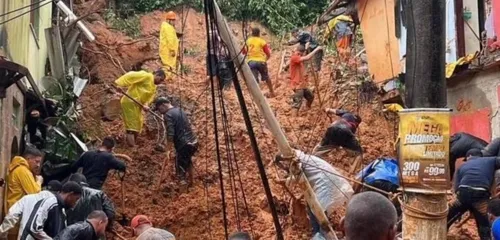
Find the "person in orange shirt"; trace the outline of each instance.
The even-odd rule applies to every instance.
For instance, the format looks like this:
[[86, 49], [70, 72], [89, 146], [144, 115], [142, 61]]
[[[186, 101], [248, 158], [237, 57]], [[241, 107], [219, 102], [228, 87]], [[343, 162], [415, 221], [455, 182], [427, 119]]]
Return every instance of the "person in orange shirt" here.
[[262, 81], [266, 82], [269, 89], [269, 97], [275, 97], [273, 86], [270, 78], [268, 72], [267, 61], [271, 55], [271, 51], [269, 45], [265, 40], [260, 37], [260, 29], [256, 27], [252, 29], [252, 36], [247, 39], [246, 44], [247, 44], [246, 51], [247, 58], [249, 67], [250, 67], [255, 78], [259, 83], [259, 73]]
[[321, 48], [317, 48], [305, 56], [304, 55], [306, 51], [305, 46], [301, 45], [298, 45], [295, 51], [291, 56], [289, 65], [290, 67], [290, 83], [295, 95], [292, 96], [293, 102], [292, 107], [298, 109], [301, 107], [303, 98], [307, 100], [307, 108], [310, 108], [314, 98], [312, 91], [308, 87], [308, 83], [307, 76], [304, 64], [305, 61], [309, 61], [318, 51], [321, 51]]

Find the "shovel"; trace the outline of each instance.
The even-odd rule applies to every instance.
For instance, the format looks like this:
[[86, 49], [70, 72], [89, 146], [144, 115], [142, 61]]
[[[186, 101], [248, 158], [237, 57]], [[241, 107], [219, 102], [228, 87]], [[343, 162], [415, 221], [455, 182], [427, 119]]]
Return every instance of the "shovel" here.
[[115, 235], [117, 237], [122, 240], [128, 240], [126, 238], [119, 234], [114, 230], [112, 230], [111, 233]]
[[125, 197], [124, 184], [125, 172], [122, 173], [118, 172], [118, 175], [120, 179], [121, 183], [121, 199], [122, 215], [122, 219], [118, 221], [122, 226], [128, 226], [130, 222], [130, 219], [127, 218], [125, 214]]

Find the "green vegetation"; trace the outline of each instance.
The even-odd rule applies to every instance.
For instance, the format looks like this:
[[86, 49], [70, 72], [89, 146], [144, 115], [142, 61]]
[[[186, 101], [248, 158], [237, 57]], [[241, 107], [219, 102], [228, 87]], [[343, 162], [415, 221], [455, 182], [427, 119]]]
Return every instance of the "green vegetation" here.
[[125, 33], [128, 36], [134, 38], [138, 38], [141, 34], [140, 19], [140, 15], [138, 14], [127, 14], [127, 17], [123, 18], [117, 15], [111, 10], [110, 11], [109, 9], [105, 12], [104, 17], [107, 23], [110, 24], [111, 28], [112, 28]]
[[[271, 1], [267, 0], [220, 0], [218, 3], [224, 15], [232, 20], [243, 21], [258, 21], [270, 29], [273, 33], [277, 34], [287, 32], [296, 27], [304, 27], [313, 24], [317, 18], [329, 4], [330, 0], [275, 0]], [[122, 7], [126, 6], [140, 12], [149, 12], [155, 10], [164, 10], [171, 9], [177, 6], [183, 5], [188, 5], [198, 10], [203, 10], [203, 0], [123, 0]]]

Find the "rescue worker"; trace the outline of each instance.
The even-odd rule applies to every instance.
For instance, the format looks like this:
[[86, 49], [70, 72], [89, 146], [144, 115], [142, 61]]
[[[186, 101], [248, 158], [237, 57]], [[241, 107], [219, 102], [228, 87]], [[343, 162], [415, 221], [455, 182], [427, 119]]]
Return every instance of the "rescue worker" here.
[[[343, 205], [354, 192], [350, 184], [343, 178], [337, 177], [341, 174], [330, 164], [321, 158], [311, 155], [306, 154], [300, 150], [295, 150], [296, 155], [300, 163], [301, 170], [305, 175], [313, 190], [322, 210], [325, 212], [326, 216], [333, 213], [336, 207]], [[322, 231], [321, 224], [313, 213], [310, 206], [308, 206], [308, 213], [313, 231], [313, 237], [317, 238], [324, 237], [323, 229]], [[279, 154], [275, 157], [274, 164], [278, 167], [290, 173], [290, 166], [292, 159], [284, 158]], [[282, 180], [278, 178], [277, 182], [282, 184], [287, 182], [287, 180]]]
[[[165, 72], [162, 70], [158, 70], [153, 73], [150, 73], [145, 71], [129, 72], [115, 81], [116, 87], [124, 87], [128, 88], [127, 93], [129, 96], [133, 98], [144, 106], [143, 110], [149, 111], [148, 105], [153, 101], [156, 93], [156, 86], [164, 81], [165, 77]], [[141, 112], [141, 106], [126, 96], [123, 96], [120, 101], [122, 110], [122, 115], [126, 130], [126, 141], [129, 146], [135, 146], [135, 141], [138, 135], [142, 131], [144, 118]]]
[[257, 26], [252, 29], [251, 37], [248, 38], [246, 42], [246, 48], [243, 50], [247, 57], [248, 64], [257, 82], [259, 82], [259, 74], [262, 81], [266, 83], [269, 89], [269, 97], [273, 97], [275, 96], [272, 82], [269, 76], [269, 70], [268, 72], [267, 62], [271, 56], [271, 52], [269, 44], [262, 38], [260, 36], [260, 30]]
[[209, 50], [207, 55], [206, 60], [207, 78], [206, 83], [209, 84], [211, 78], [214, 78], [214, 83], [218, 83], [219, 82], [218, 75], [218, 58], [221, 57], [218, 53], [215, 48], [218, 46], [221, 41], [220, 37], [218, 33], [214, 32], [214, 29], [210, 29], [209, 32], [209, 38], [211, 42], [212, 40], [212, 45]]
[[38, 201], [28, 215], [28, 220], [23, 228], [20, 229], [20, 239], [26, 240], [39, 239], [50, 239], [56, 237], [66, 226], [66, 220], [64, 211], [74, 207], [82, 194], [82, 189], [80, 185], [74, 182], [68, 181], [70, 182], [65, 183], [59, 193], [55, 193], [51, 196]]
[[341, 222], [341, 228], [343, 229], [346, 240], [392, 240], [396, 239], [397, 229], [396, 231], [397, 217], [396, 210], [389, 200], [381, 195], [373, 192], [366, 192], [354, 195], [347, 205], [345, 217]]
[[490, 225], [487, 212], [487, 207], [490, 197], [490, 189], [493, 185], [495, 169], [496, 170], [500, 169], [500, 158], [494, 157], [482, 157], [482, 152], [478, 149], [472, 149], [467, 152], [467, 161], [457, 170], [453, 185], [456, 195], [456, 199], [450, 204], [447, 220], [448, 218], [448, 228], [462, 215], [468, 210], [474, 216], [478, 230], [479, 235], [481, 240], [491, 239]]
[[136, 240], [175, 240], [175, 236], [169, 232], [165, 230], [153, 227], [152, 223], [147, 216], [143, 215], [136, 215], [131, 221], [131, 227], [133, 230], [134, 236], [137, 236]]
[[300, 109], [303, 99], [307, 100], [306, 107], [310, 108], [314, 99], [314, 96], [312, 92], [308, 87], [308, 83], [307, 74], [305, 69], [304, 62], [309, 60], [320, 50], [317, 48], [309, 54], [305, 55], [305, 47], [299, 44], [290, 59], [290, 80], [291, 86], [294, 92], [292, 99], [293, 101], [292, 108]]
[[197, 151], [198, 145], [197, 139], [191, 127], [191, 124], [185, 112], [180, 108], [173, 106], [168, 98], [164, 97], [159, 97], [155, 102], [156, 109], [162, 114], [164, 114], [165, 124], [167, 131], [168, 143], [173, 141], [176, 152], [176, 170], [177, 174], [180, 179], [182, 184], [185, 184], [186, 177], [186, 173], [189, 174], [189, 184], [192, 184], [193, 173], [192, 170], [192, 157], [195, 153]]
[[115, 209], [111, 200], [103, 191], [90, 188], [84, 175], [79, 173], [76, 173], [70, 176], [69, 180], [77, 183], [81, 185], [82, 189], [82, 195], [80, 199], [74, 208], [66, 211], [67, 219], [67, 224], [70, 225], [78, 222], [85, 221], [88, 215], [95, 211], [103, 211], [106, 215], [107, 222], [109, 226], [112, 226], [112, 222], [115, 216]]
[[82, 173], [85, 177], [87, 181], [89, 186], [94, 189], [100, 190], [104, 184], [106, 180], [109, 171], [114, 169], [119, 171], [126, 172], [126, 164], [122, 161], [115, 158], [112, 152], [115, 145], [114, 139], [110, 137], [105, 137], [99, 149], [94, 151], [90, 151], [84, 152], [76, 162], [72, 166], [72, 171], [73, 173], [77, 172], [82, 167]]
[[161, 24], [160, 34], [160, 38], [159, 53], [163, 66], [166, 72], [166, 76], [168, 80], [172, 80], [172, 75], [177, 72], [177, 62], [179, 47], [179, 41], [175, 27], [175, 23], [177, 18], [176, 12], [170, 11], [166, 15], [166, 21]]
[[494, 139], [486, 146], [482, 152], [484, 157], [495, 156], [500, 157], [500, 138], [495, 138], [497, 139]]
[[315, 71], [318, 72], [321, 70], [321, 61], [322, 63], [324, 52], [323, 54], [323, 49], [312, 36], [310, 33], [296, 28], [292, 30], [292, 34], [293, 38], [286, 44], [290, 45], [294, 45], [298, 43], [304, 48], [307, 54], [314, 52], [313, 57], [314, 57], [312, 62]]
[[[40, 166], [43, 154], [37, 149], [31, 146], [27, 146], [22, 156], [17, 156], [13, 158], [9, 166], [6, 181], [6, 199], [4, 202], [4, 212], [8, 212], [11, 207], [25, 195], [39, 193], [41, 190], [41, 185], [43, 181], [42, 177], [38, 175], [40, 171]], [[8, 239], [17, 239], [18, 230], [16, 226], [9, 234]]]
[[[30, 194], [23, 197], [18, 201], [9, 209], [7, 214], [4, 218], [2, 223], [0, 226], [0, 238], [5, 238], [9, 231], [15, 227], [19, 222], [20, 229], [24, 229], [29, 219], [31, 212], [34, 208], [36, 203], [41, 200], [53, 196], [53, 194], [57, 194], [62, 188], [62, 184], [56, 180], [52, 180], [47, 184], [47, 189], [35, 194]], [[16, 228], [16, 236], [21, 236], [23, 233]]]
[[450, 151], [449, 156], [450, 176], [452, 180], [455, 170], [455, 164], [458, 158], [465, 158], [466, 154], [469, 150], [474, 149], [483, 150], [487, 146], [487, 142], [477, 137], [467, 133], [463, 132], [459, 132], [454, 134], [450, 137]]
[[362, 157], [362, 149], [360, 144], [358, 140], [355, 135], [358, 127], [362, 120], [359, 116], [350, 112], [346, 110], [338, 109], [332, 109], [328, 108], [324, 110], [328, 114], [334, 114], [341, 118], [334, 121], [327, 129], [321, 141], [313, 150], [313, 155], [320, 156], [329, 152], [336, 148], [341, 147], [352, 151], [356, 154], [356, 158], [354, 163], [352, 166], [351, 170], [352, 174], [356, 170], [361, 163]]
[[327, 40], [330, 35], [336, 40], [336, 47], [340, 57], [342, 63], [347, 63], [349, 59], [350, 48], [352, 39], [353, 37], [353, 33], [352, 28], [353, 20], [351, 16], [342, 14], [334, 18], [328, 22], [327, 28], [324, 34]]
[[108, 222], [108, 218], [104, 212], [96, 210], [89, 214], [85, 221], [80, 222], [70, 225], [57, 235], [53, 240], [97, 240], [105, 236], [105, 234]]

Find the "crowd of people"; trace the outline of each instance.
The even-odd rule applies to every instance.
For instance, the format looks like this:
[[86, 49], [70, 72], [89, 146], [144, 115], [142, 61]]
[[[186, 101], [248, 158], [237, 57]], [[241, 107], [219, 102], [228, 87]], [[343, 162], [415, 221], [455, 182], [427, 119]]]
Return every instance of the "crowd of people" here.
[[[113, 138], [105, 137], [99, 149], [83, 153], [70, 168], [72, 175], [67, 179], [45, 183], [40, 175], [40, 165], [43, 154], [33, 146], [27, 146], [23, 154], [12, 159], [5, 182], [4, 219], [0, 226], [0, 238], [21, 239], [101, 239], [107, 232], [114, 232], [115, 207], [111, 200], [102, 189], [109, 172], [113, 170], [125, 172], [127, 168], [126, 163], [116, 158], [113, 153], [115, 142]], [[328, 162], [321, 158], [331, 151], [341, 148], [355, 153], [351, 174], [361, 166], [364, 151], [355, 133], [362, 121], [360, 116], [347, 110], [326, 108], [325, 113], [337, 117], [325, 131], [322, 138], [310, 155], [295, 149], [300, 168], [315, 194], [321, 217], [315, 211], [316, 207], [309, 202], [307, 207], [313, 239], [323, 239], [326, 235], [325, 222], [335, 209], [347, 203], [346, 215], [341, 222], [341, 228], [347, 240], [379, 239], [384, 240], [394, 239], [401, 230], [401, 205], [391, 197], [400, 187], [398, 158], [385, 157], [377, 158], [355, 175], [358, 183], [353, 184], [341, 176], [340, 172]], [[117, 79], [112, 86], [117, 94], [122, 93], [121, 103], [125, 132], [125, 141], [131, 147], [135, 146], [144, 124], [143, 112], [159, 112], [165, 124], [166, 145], [175, 148], [175, 164], [177, 176], [181, 184], [193, 184], [193, 157], [198, 149], [198, 140], [192, 128], [188, 115], [182, 108], [174, 105], [168, 96], [157, 96], [156, 86], [174, 77], [178, 69], [179, 39], [183, 35], [175, 30], [177, 15], [173, 12], [167, 12], [166, 21], [161, 25], [159, 53], [163, 67], [154, 72], [140, 71], [129, 72]], [[496, 172], [500, 167], [500, 137], [489, 143], [468, 133], [457, 133], [450, 137], [450, 173], [456, 198], [449, 206], [448, 219], [448, 228], [468, 210], [475, 219], [481, 240], [500, 239], [500, 200], [491, 194], [500, 183]], [[316, 74], [320, 71], [324, 51], [312, 34], [306, 31], [296, 29], [292, 31], [293, 38], [286, 44], [296, 46], [288, 63], [293, 108], [300, 109], [304, 100], [308, 109], [314, 101], [314, 92], [309, 88], [308, 73]], [[261, 37], [261, 29], [254, 27], [242, 51], [257, 82], [265, 82], [269, 90], [268, 98], [276, 95], [267, 65], [271, 55], [270, 45]], [[347, 59], [352, 39], [352, 19], [346, 16], [340, 16], [329, 22], [327, 35], [332, 34], [342, 58]], [[136, 215], [129, 226], [138, 240], [175, 239], [174, 235], [166, 230], [154, 227], [149, 217], [144, 215]], [[213, 78], [218, 81], [218, 52], [211, 48], [207, 54], [207, 79]], [[273, 162], [290, 176], [293, 172], [291, 159], [277, 155]], [[250, 235], [245, 232], [238, 232], [229, 236], [230, 240], [250, 240]], [[209, 35], [217, 44], [221, 38], [212, 29]], [[286, 184], [290, 182], [277, 177], [277, 181]]]

